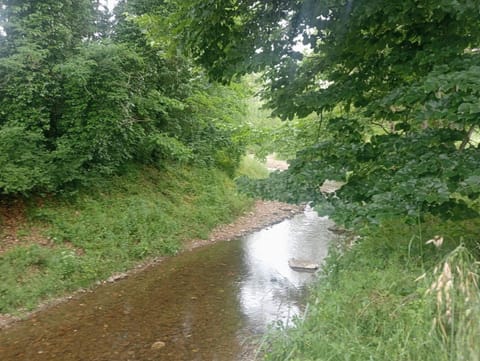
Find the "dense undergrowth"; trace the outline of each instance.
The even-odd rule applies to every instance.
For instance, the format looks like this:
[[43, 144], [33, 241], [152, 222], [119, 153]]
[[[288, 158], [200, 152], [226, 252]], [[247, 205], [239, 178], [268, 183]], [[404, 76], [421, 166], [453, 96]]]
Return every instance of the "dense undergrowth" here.
[[[465, 360], [474, 361], [480, 359], [480, 344], [477, 339], [480, 332], [480, 294], [479, 287], [480, 265], [477, 258], [480, 253], [480, 219], [458, 222], [441, 222], [436, 219], [431, 219], [418, 226], [409, 226], [397, 221], [388, 221], [381, 226], [363, 232], [362, 236], [352, 248], [345, 249], [333, 248], [318, 282], [311, 290], [310, 301], [304, 317], [296, 320], [295, 327], [273, 331], [265, 342], [266, 360], [290, 361], [331, 360], [433, 360]], [[443, 242], [438, 248], [432, 243], [425, 244], [437, 235], [443, 236]]]
[[[36, 200], [27, 205], [27, 222], [18, 233], [20, 239], [25, 236], [25, 243], [0, 255], [0, 313], [13, 312], [20, 309], [32, 309], [41, 301], [83, 287], [91, 286], [95, 281], [104, 279], [115, 272], [125, 271], [141, 261], [159, 255], [173, 254], [179, 250], [184, 240], [195, 238], [205, 238], [214, 226], [230, 221], [251, 205], [251, 201], [237, 194], [234, 184], [223, 172], [213, 169], [173, 166], [166, 166], [161, 169], [134, 166], [125, 175], [102, 181], [94, 186], [80, 191], [75, 195], [62, 198]], [[27, 241], [34, 232], [48, 242], [48, 247]]]

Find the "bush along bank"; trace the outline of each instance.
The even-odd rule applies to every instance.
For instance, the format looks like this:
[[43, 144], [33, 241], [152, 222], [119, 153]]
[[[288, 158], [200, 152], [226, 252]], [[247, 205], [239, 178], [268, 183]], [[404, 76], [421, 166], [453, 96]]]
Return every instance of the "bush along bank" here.
[[322, 276], [311, 290], [310, 301], [303, 317], [296, 320], [293, 328], [273, 330], [267, 337], [263, 348], [265, 360], [273, 361], [354, 360], [420, 360], [424, 361], [459, 360], [479, 361], [480, 357], [480, 294], [479, 289], [480, 219], [457, 222], [443, 222], [432, 218], [418, 226], [409, 226], [397, 221], [389, 221], [380, 226], [364, 231], [357, 244], [346, 250], [333, 249], [324, 268]]
[[[90, 188], [81, 190], [74, 195], [49, 199], [44, 198], [24, 202], [25, 220], [16, 226], [15, 237], [19, 240], [0, 253], [0, 313], [17, 313], [35, 308], [40, 302], [93, 284], [97, 281], [106, 279], [115, 272], [122, 272], [141, 262], [157, 256], [174, 254], [180, 249], [184, 240], [196, 238], [205, 238], [216, 225], [229, 222], [251, 206], [252, 201], [237, 194], [236, 189], [231, 179], [222, 172], [215, 169], [175, 166], [166, 166], [161, 169], [135, 166], [123, 175], [109, 180], [100, 181]], [[0, 237], [7, 237], [5, 226], [0, 232]]]

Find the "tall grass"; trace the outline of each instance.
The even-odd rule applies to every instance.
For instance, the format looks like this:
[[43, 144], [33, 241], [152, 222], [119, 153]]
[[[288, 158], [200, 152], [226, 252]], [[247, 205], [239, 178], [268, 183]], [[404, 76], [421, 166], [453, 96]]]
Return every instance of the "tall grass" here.
[[132, 168], [127, 174], [83, 190], [73, 198], [43, 200], [41, 205], [33, 204], [28, 208], [29, 222], [24, 229], [41, 229], [47, 246], [38, 244], [26, 244], [10, 250], [0, 256], [0, 313], [13, 312], [21, 308], [31, 309], [44, 299], [90, 285], [96, 281], [109, 277], [112, 273], [126, 270], [142, 260], [159, 255], [173, 254], [181, 248], [182, 241], [193, 238], [206, 238], [213, 226], [230, 221], [249, 207], [252, 201], [237, 194], [234, 184], [227, 176], [217, 170], [180, 167], [167, 167], [161, 171], [151, 168]]
[[[480, 295], [478, 286], [480, 267], [476, 261], [480, 220], [451, 224], [431, 220], [420, 227], [412, 227], [393, 221], [385, 224], [379, 228], [365, 232], [357, 245], [347, 251], [332, 249], [322, 276], [312, 290], [305, 317], [297, 319], [293, 328], [272, 330], [264, 346], [265, 360], [291, 361], [328, 360], [394, 360], [442, 361], [463, 360], [478, 361], [480, 356], [480, 308]], [[425, 243], [437, 234], [443, 236], [443, 244], [438, 247]]]
[[432, 325], [432, 331], [438, 339], [446, 360], [463, 360], [476, 361], [480, 360], [480, 295], [479, 288], [480, 264], [474, 260], [469, 251], [460, 246], [449, 254], [425, 279], [429, 286], [426, 292], [431, 302], [431, 308], [435, 310]]
[[268, 177], [269, 172], [265, 164], [262, 163], [258, 160], [252, 156], [248, 155], [243, 157], [237, 170], [236, 177], [245, 176], [252, 179], [263, 179]]

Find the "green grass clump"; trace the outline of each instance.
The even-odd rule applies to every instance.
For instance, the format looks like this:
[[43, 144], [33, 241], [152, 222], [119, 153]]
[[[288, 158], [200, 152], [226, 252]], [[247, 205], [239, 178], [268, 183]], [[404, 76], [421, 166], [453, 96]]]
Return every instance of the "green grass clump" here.
[[236, 172], [236, 177], [245, 176], [252, 179], [263, 179], [269, 177], [269, 172], [266, 166], [254, 157], [246, 155], [241, 159], [240, 165]]
[[205, 238], [216, 225], [230, 221], [251, 206], [251, 201], [237, 194], [234, 184], [224, 173], [213, 169], [204, 169], [170, 166], [160, 171], [153, 168], [133, 168], [127, 174], [80, 191], [74, 198], [44, 200], [41, 206], [33, 205], [28, 208], [30, 227], [43, 229], [44, 236], [49, 238], [52, 244], [48, 247], [33, 244], [15, 247], [0, 256], [0, 313], [13, 312], [21, 308], [32, 309], [42, 300], [93, 284], [97, 280], [105, 279], [113, 273], [127, 270], [142, 260], [159, 255], [173, 254], [180, 249], [183, 241], [195, 238]]
[[[420, 227], [412, 227], [396, 222], [389, 222], [374, 230], [366, 231], [356, 246], [344, 252], [333, 250], [328, 259], [323, 276], [311, 290], [311, 298], [304, 318], [295, 320], [295, 328], [273, 330], [264, 344], [265, 359], [270, 361], [357, 360], [399, 360], [437, 361], [465, 360], [478, 361], [480, 357], [480, 344], [477, 339], [480, 332], [480, 292], [478, 286], [480, 267], [478, 261], [479, 219], [452, 224], [431, 220]], [[438, 234], [443, 236], [443, 244], [438, 248], [425, 242]], [[458, 239], [463, 239], [464, 245], [459, 245]]]

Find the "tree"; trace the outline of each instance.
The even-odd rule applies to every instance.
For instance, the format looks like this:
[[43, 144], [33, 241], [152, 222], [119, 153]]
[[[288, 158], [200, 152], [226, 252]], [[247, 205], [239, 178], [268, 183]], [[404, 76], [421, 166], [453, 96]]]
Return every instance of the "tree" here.
[[[216, 166], [232, 175], [245, 149], [242, 122], [245, 93], [239, 84], [230, 87], [210, 83], [202, 70], [183, 54], [169, 51], [172, 35], [172, 30], [167, 20], [175, 10], [169, 1], [154, 1], [137, 0], [133, 1], [121, 1], [115, 11], [117, 15], [117, 23], [114, 30], [114, 40], [131, 48], [143, 57], [145, 69], [144, 84], [137, 87], [139, 94], [133, 99], [132, 116], [141, 120], [146, 128], [141, 157], [149, 161], [158, 162], [165, 158], [194, 162], [209, 166]], [[140, 100], [137, 105], [134, 100]]]
[[[480, 157], [478, 144], [472, 141], [472, 135], [478, 130], [480, 83], [480, 8], [476, 2], [464, 0], [421, 1], [409, 0], [400, 2], [339, 0], [318, 1], [310, 0], [259, 2], [251, 0], [218, 0], [202, 1], [178, 1], [177, 35], [182, 46], [208, 69], [211, 77], [224, 81], [252, 70], [264, 69], [266, 82], [264, 96], [275, 114], [288, 119], [313, 113], [325, 115], [323, 140], [298, 154], [287, 174], [281, 175], [283, 186], [262, 184], [261, 188], [275, 190], [277, 196], [287, 194], [291, 200], [322, 200], [318, 190], [325, 179], [334, 178], [347, 182], [331, 201], [335, 203], [337, 216], [344, 222], [369, 219], [373, 221], [385, 215], [398, 214], [416, 217], [426, 211], [440, 213], [447, 216], [471, 216], [480, 190], [477, 182]], [[299, 41], [310, 47], [305, 55], [296, 51]]]
[[[52, 192], [90, 182], [98, 176], [107, 176], [119, 172], [131, 161], [161, 166], [166, 161], [195, 162], [210, 166], [216, 166], [232, 173], [243, 151], [243, 143], [239, 140], [242, 94], [241, 90], [210, 84], [201, 71], [182, 55], [169, 53], [165, 42], [155, 42], [145, 33], [143, 18], [164, 16], [170, 12], [167, 2], [131, 1], [119, 3], [115, 25], [108, 22], [108, 14], [98, 0], [26, 1], [8, 0], [0, 3], [0, 25], [3, 30], [0, 37], [0, 194]], [[216, 104], [230, 104], [231, 108], [223, 109]]]
[[96, 10], [90, 0], [74, 1], [38, 1], [6, 0], [1, 2], [0, 22], [3, 32], [0, 36], [0, 129], [2, 136], [0, 151], [3, 155], [0, 164], [2, 170], [0, 174], [0, 188], [4, 193], [23, 192], [36, 188], [51, 188], [55, 183], [52, 170], [52, 151], [56, 148], [55, 139], [60, 126], [63, 103], [60, 94], [61, 89], [55, 67], [77, 52], [77, 48], [82, 45], [87, 38], [95, 32], [94, 22]]

